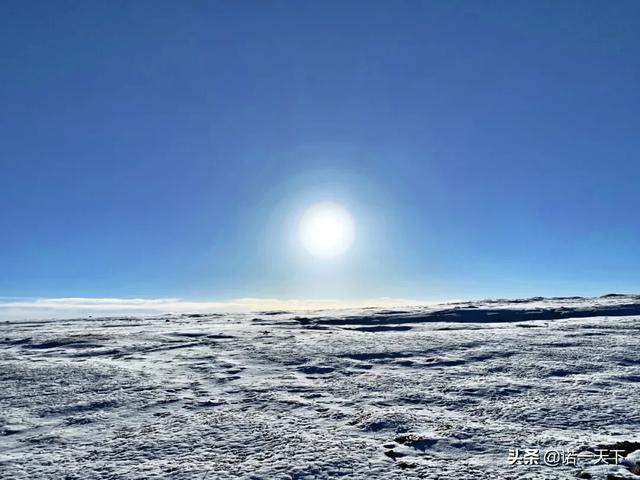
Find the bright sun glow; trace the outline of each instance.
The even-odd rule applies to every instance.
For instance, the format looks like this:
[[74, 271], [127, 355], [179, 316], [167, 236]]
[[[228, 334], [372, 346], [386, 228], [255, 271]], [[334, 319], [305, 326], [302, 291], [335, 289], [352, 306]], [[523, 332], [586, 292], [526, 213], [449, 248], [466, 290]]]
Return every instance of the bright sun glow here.
[[343, 253], [352, 245], [355, 235], [355, 226], [353, 218], [349, 212], [340, 205], [329, 202], [312, 205], [304, 214], [301, 220], [299, 233], [302, 244], [310, 254], [320, 257], [333, 257]]

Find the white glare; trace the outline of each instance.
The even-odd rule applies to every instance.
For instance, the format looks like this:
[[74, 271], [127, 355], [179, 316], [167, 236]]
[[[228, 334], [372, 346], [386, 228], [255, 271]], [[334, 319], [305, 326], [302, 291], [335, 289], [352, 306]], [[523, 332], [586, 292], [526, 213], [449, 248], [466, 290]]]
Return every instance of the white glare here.
[[312, 206], [302, 216], [299, 233], [302, 244], [310, 254], [320, 257], [333, 257], [343, 253], [352, 245], [355, 235], [355, 226], [353, 218], [349, 212], [340, 205], [329, 202], [324, 202]]

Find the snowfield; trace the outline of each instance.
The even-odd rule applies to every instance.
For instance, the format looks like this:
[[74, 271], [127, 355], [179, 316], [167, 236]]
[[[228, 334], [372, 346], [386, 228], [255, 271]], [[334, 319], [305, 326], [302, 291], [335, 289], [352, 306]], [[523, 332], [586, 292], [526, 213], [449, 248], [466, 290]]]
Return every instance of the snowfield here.
[[[88, 318], [65, 320], [0, 322], [0, 477], [4, 479], [313, 479], [336, 478], [371, 479], [561, 479], [565, 478], [640, 479], [640, 296], [608, 296], [593, 299], [571, 298], [484, 301], [394, 310], [367, 309], [346, 311], [274, 312], [246, 315], [169, 315], [151, 318]], [[580, 452], [577, 464], [550, 466], [542, 462], [545, 451]], [[538, 450], [538, 465], [509, 464], [510, 449]], [[589, 455], [601, 449], [618, 450], [623, 461], [597, 465]], [[530, 450], [528, 462], [535, 463], [535, 456]]]

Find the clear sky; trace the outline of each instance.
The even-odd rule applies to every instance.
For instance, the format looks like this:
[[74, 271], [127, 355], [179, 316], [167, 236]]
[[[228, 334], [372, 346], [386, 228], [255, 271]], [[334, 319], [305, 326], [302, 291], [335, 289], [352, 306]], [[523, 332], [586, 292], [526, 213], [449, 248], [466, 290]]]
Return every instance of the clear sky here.
[[[2, 297], [69, 297], [227, 299], [244, 297], [348, 300], [385, 297], [434, 300], [640, 291], [640, 1], [191, 1], [148, 1], [1, 2], [0, 11], [0, 293]], [[333, 201], [350, 211], [356, 226], [355, 242], [346, 253], [330, 260], [308, 257], [296, 244], [296, 220], [310, 204]]]

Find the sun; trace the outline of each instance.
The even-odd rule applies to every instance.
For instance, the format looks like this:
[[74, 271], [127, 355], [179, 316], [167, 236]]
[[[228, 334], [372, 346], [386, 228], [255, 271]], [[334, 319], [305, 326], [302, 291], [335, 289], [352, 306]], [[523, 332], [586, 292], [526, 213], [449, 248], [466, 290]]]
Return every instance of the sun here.
[[340, 205], [332, 202], [324, 202], [313, 205], [307, 209], [300, 220], [299, 229], [300, 240], [305, 249], [313, 256], [322, 257], [334, 257], [345, 253], [351, 246], [355, 237], [355, 222], [350, 212]]

